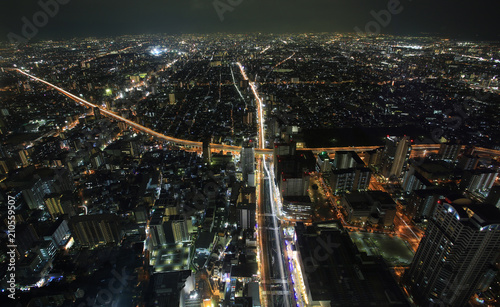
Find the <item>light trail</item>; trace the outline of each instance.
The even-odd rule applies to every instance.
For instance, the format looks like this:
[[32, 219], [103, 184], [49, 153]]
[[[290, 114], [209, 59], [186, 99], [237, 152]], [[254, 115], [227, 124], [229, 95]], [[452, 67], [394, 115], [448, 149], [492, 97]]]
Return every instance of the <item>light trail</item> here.
[[[270, 174], [267, 166], [266, 159], [265, 155], [262, 160], [263, 160], [263, 165], [268, 177], [268, 182], [270, 194], [271, 208], [273, 219], [273, 231], [276, 242], [277, 250], [277, 254], [281, 256], [278, 257], [279, 261], [279, 266], [281, 277], [283, 282], [288, 281], [284, 270], [283, 255], [284, 255], [281, 248], [280, 232], [281, 228], [277, 224], [277, 220], [276, 222], [277, 217], [273, 203], [272, 190], [272, 186]], [[288, 295], [283, 295], [284, 299], [286, 303], [286, 306], [290, 306], [290, 304]]]
[[243, 103], [244, 101], [246, 106], [247, 104], [244, 98], [237, 85], [236, 86], [236, 82], [235, 77], [231, 66], [230, 64], [230, 69], [233, 81], [233, 84], [237, 91], [243, 101]]
[[270, 46], [268, 46], [259, 53], [262, 54], [264, 53], [272, 47]]
[[292, 58], [295, 54], [295, 51], [292, 55], [287, 58], [276, 65], [275, 65], [273, 69], [276, 68]]
[[265, 133], [264, 126], [264, 121], [262, 107], [262, 101], [257, 91], [256, 87], [255, 82], [249, 80], [247, 76], [241, 63], [237, 62], [237, 64], [239, 67], [244, 80], [248, 81], [256, 100], [259, 130], [259, 146], [260, 150], [265, 148], [264, 137]]

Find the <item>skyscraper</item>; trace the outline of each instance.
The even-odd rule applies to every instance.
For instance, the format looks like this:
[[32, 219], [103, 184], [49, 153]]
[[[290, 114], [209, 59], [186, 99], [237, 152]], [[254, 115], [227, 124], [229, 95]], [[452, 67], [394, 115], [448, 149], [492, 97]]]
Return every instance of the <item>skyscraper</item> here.
[[452, 203], [443, 202], [438, 204], [410, 268], [405, 273], [404, 282], [417, 303], [427, 306], [433, 303], [446, 306], [464, 306], [478, 288], [491, 263], [497, 259], [500, 249], [500, 210], [490, 205], [480, 205], [470, 204], [470, 200], [460, 199]]
[[386, 143], [383, 155], [382, 164], [382, 173], [385, 177], [390, 178], [399, 178], [405, 169], [411, 152], [411, 142], [409, 136], [399, 137], [391, 136], [387, 136]]

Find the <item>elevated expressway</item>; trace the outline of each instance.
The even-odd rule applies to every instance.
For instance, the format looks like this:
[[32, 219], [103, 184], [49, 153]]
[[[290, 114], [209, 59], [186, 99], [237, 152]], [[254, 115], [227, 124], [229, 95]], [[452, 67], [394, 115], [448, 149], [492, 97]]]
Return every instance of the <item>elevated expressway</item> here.
[[[160, 140], [169, 142], [189, 150], [202, 151], [202, 142], [186, 140], [173, 137], [157, 132], [103, 108], [79, 97], [51, 83], [30, 74], [20, 69], [10, 69], [18, 72], [36, 81], [44, 84], [82, 105], [91, 108], [99, 108], [102, 115], [106, 116], [112, 119], [123, 122], [136, 130], [150, 135]], [[310, 148], [297, 148], [297, 150], [310, 150], [316, 154], [322, 152], [333, 153], [336, 151], [345, 151], [350, 150], [360, 152], [371, 151], [382, 146], [360, 146], [354, 147], [350, 146], [348, 147]], [[273, 150], [263, 147], [264, 138], [263, 135], [264, 125], [263, 121], [259, 121], [259, 148], [254, 149], [256, 154], [261, 155], [272, 154]], [[231, 152], [239, 154], [241, 147], [221, 144], [211, 143], [212, 150], [217, 151]], [[439, 149], [440, 144], [418, 144], [411, 147], [415, 150], [435, 150]], [[485, 148], [475, 148], [474, 152], [480, 154], [486, 154], [496, 156], [500, 156], [500, 150]], [[251, 89], [257, 97], [258, 97], [253, 81]], [[258, 118], [262, 118], [262, 108], [258, 108], [258, 113]], [[249, 79], [244, 75], [245, 79]], [[242, 66], [240, 68], [243, 72]]]

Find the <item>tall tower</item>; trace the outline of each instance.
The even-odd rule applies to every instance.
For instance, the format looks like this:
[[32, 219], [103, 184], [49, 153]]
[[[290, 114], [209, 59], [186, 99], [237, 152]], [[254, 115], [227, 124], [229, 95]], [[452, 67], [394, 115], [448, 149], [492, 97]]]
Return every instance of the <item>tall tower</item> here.
[[470, 200], [460, 199], [452, 203], [443, 202], [438, 204], [410, 268], [405, 272], [404, 282], [413, 297], [418, 304], [428, 306], [433, 303], [439, 306], [464, 306], [481, 284], [491, 264], [497, 259], [500, 249], [500, 210], [494, 206], [485, 204], [477, 205], [470, 204]]

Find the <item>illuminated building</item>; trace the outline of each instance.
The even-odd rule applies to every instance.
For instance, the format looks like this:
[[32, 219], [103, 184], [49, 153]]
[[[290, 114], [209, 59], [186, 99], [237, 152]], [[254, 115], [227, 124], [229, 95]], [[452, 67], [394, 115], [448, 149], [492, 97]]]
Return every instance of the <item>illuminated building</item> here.
[[332, 191], [336, 194], [351, 191], [362, 191], [368, 189], [371, 177], [371, 170], [365, 166], [365, 164], [355, 151], [336, 151], [333, 166], [334, 170], [332, 170], [329, 181]]
[[478, 192], [487, 193], [491, 188], [495, 182], [495, 181], [498, 176], [498, 171], [490, 169], [475, 169], [477, 170], [466, 171], [464, 174], [462, 179], [460, 183], [460, 189], [467, 190], [471, 192]]
[[408, 289], [417, 303], [427, 306], [431, 304], [450, 306], [464, 306], [480, 285], [490, 265], [496, 261], [500, 250], [500, 210], [492, 205], [470, 204], [470, 200], [460, 199], [452, 203], [444, 202], [438, 204], [434, 214], [430, 220], [425, 235], [420, 244], [411, 266], [405, 273], [404, 281]]
[[319, 154], [318, 155], [317, 162], [317, 166], [316, 170], [319, 172], [326, 173], [330, 172], [332, 168], [332, 163], [330, 162], [330, 158], [327, 152], [323, 152]]
[[454, 143], [444, 143], [440, 145], [438, 156], [440, 159], [445, 160], [452, 162], [456, 161], [461, 150], [462, 145]]
[[423, 176], [420, 172], [416, 171], [414, 167], [410, 165], [410, 168], [406, 173], [404, 176], [402, 187], [405, 193], [410, 193], [415, 190], [421, 190], [426, 189], [432, 186], [433, 186], [433, 184]]

